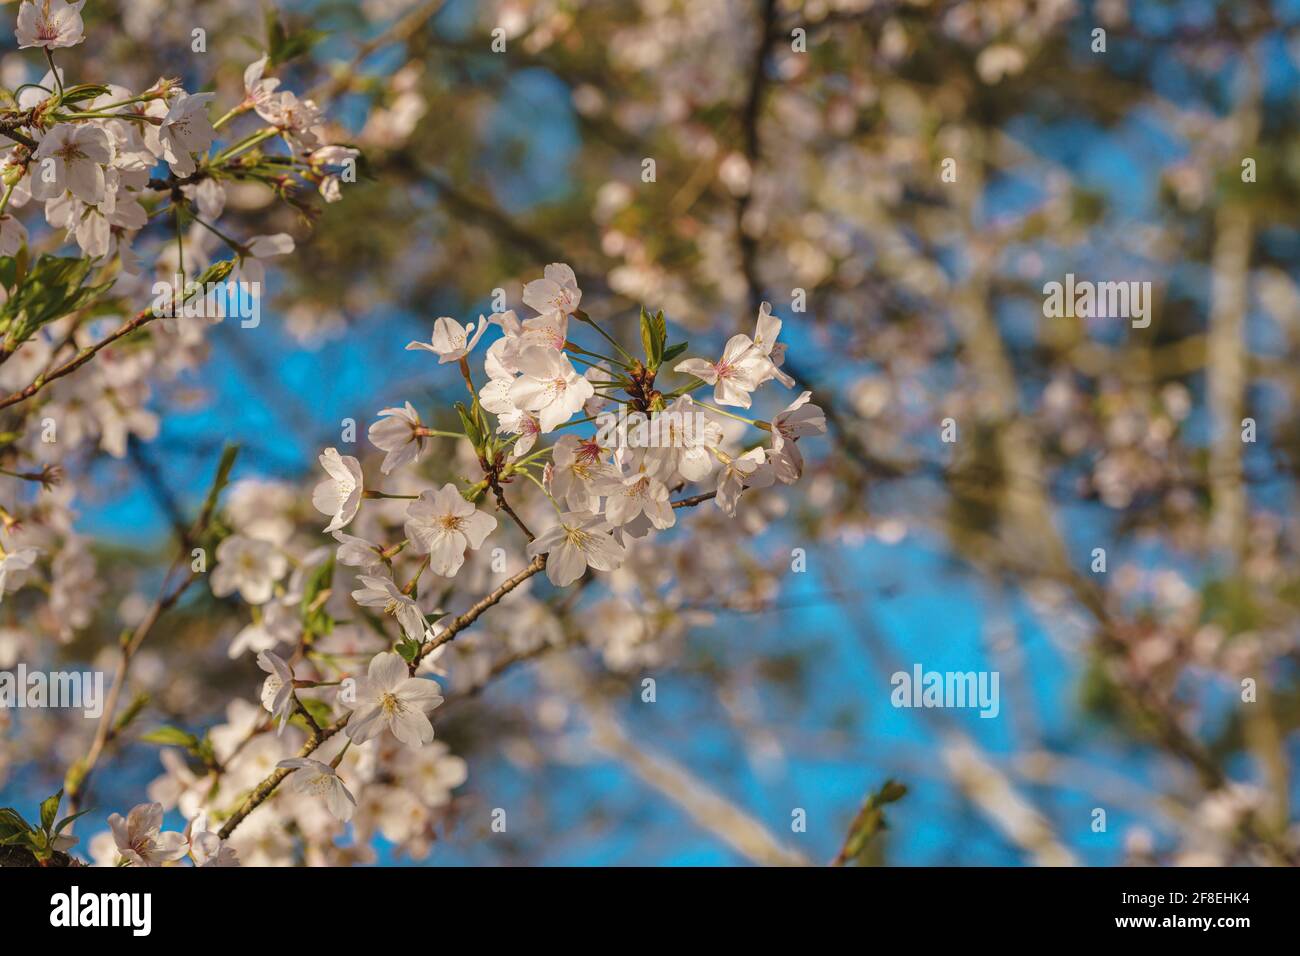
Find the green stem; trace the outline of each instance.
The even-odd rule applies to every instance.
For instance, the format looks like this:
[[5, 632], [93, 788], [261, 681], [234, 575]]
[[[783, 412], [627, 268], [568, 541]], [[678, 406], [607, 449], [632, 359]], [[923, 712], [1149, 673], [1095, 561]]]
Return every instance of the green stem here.
[[278, 134], [279, 130], [273, 127], [258, 131], [219, 153], [211, 159], [209, 165], [216, 165], [227, 162], [243, 152]]
[[60, 73], [55, 65], [52, 51], [46, 47], [44, 51], [50, 67], [51, 73], [55, 81], [60, 104], [64, 95], [64, 88]]
[[738, 415], [696, 399], [695, 403], [714, 412], [757, 427], [761, 427], [757, 420]]
[[213, 123], [213, 130], [219, 129], [233, 118], [247, 111], [250, 107], [246, 103], [242, 103], [234, 107], [224, 114]]
[[637, 360], [629, 353], [611, 336], [582, 310], [576, 310], [574, 314], [579, 320], [592, 327], [614, 347], [625, 359], [629, 365]]
[[564, 514], [558, 503], [537, 477], [527, 470], [519, 472], [539, 487], [555, 508], [558, 514]]

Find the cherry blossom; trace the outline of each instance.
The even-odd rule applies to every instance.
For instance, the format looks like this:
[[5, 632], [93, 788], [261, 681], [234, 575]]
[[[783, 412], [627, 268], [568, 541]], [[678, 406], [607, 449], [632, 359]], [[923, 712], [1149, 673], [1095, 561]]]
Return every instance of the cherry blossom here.
[[667, 529], [675, 524], [676, 516], [669, 502], [668, 490], [664, 482], [643, 471], [605, 479], [598, 483], [597, 490], [606, 497], [605, 518], [611, 527], [622, 527], [643, 514], [656, 529]]
[[530, 346], [517, 357], [522, 374], [510, 387], [510, 400], [520, 409], [537, 413], [542, 433], [548, 433], [580, 411], [585, 401], [594, 394], [593, 385], [575, 371], [567, 356], [548, 348]]
[[360, 575], [357, 580], [364, 586], [351, 592], [353, 598], [360, 606], [382, 608], [384, 614], [396, 617], [404, 633], [412, 639], [422, 639], [426, 628], [426, 621], [415, 600], [398, 588], [390, 578], [373, 575]]
[[109, 815], [108, 822], [120, 857], [130, 865], [156, 867], [183, 858], [187, 851], [187, 842], [184, 834], [173, 832], [161, 832], [163, 809], [160, 803], [137, 804], [124, 819], [120, 814]]
[[789, 389], [795, 386], [795, 380], [779, 368], [784, 362], [786, 345], [777, 341], [783, 322], [771, 313], [771, 303], [761, 302], [753, 341], [755, 353], [768, 358], [769, 366], [759, 374], [756, 384], [760, 385], [774, 377]]
[[531, 281], [524, 286], [523, 302], [542, 314], [556, 312], [566, 315], [573, 313], [581, 302], [582, 294], [578, 286], [574, 271], [567, 264], [553, 263], [545, 267], [543, 278]]
[[711, 363], [701, 359], [688, 359], [675, 365], [675, 371], [693, 375], [704, 382], [715, 386], [714, 399], [717, 404], [746, 408], [751, 406], [750, 394], [759, 386], [761, 377], [771, 364], [767, 357], [755, 349], [753, 341], [747, 335], [737, 334], [729, 339], [718, 362]]
[[282, 658], [270, 651], [260, 651], [257, 656], [258, 666], [268, 674], [263, 683], [261, 698], [263, 706], [272, 716], [277, 723], [277, 735], [282, 733], [288, 721], [297, 709], [294, 694], [294, 671]]
[[32, 173], [32, 195], [39, 199], [56, 199], [67, 189], [78, 199], [89, 204], [100, 203], [105, 197], [105, 166], [113, 160], [113, 153], [109, 136], [103, 129], [89, 125], [59, 124], [47, 133], [34, 154], [36, 165]]
[[593, 486], [603, 479], [618, 478], [618, 472], [608, 461], [610, 450], [602, 447], [595, 438], [584, 438], [574, 435], [563, 435], [553, 446], [552, 461], [553, 467], [550, 473], [551, 492], [574, 511], [595, 511], [598, 506], [600, 494]]
[[296, 792], [323, 799], [328, 810], [338, 821], [347, 822], [352, 818], [356, 805], [356, 800], [334, 768], [328, 764], [309, 758], [288, 758], [278, 762], [277, 767], [293, 770], [288, 779], [289, 786]]
[[564, 587], [578, 580], [589, 567], [603, 572], [618, 569], [626, 556], [625, 548], [609, 534], [611, 527], [603, 516], [586, 512], [567, 512], [560, 514], [557, 523], [540, 534], [528, 546], [528, 554], [533, 557], [543, 554], [548, 554], [546, 568], [548, 579], [558, 587]]
[[471, 323], [467, 329], [454, 319], [445, 316], [436, 318], [430, 344], [414, 341], [406, 345], [407, 350], [427, 350], [439, 356], [439, 364], [457, 361], [473, 350], [489, 324], [481, 315], [478, 324]]
[[220, 838], [219, 834], [208, 829], [208, 819], [206, 813], [200, 813], [188, 821], [183, 835], [188, 845], [188, 853], [194, 861], [195, 865], [202, 867], [236, 867], [240, 865], [236, 850]]
[[417, 462], [424, 452], [426, 439], [421, 435], [421, 421], [413, 406], [408, 401], [403, 408], [394, 407], [384, 409], [379, 412], [381, 419], [370, 426], [368, 436], [371, 443], [387, 453], [381, 465], [381, 472], [386, 475], [403, 466]]
[[351, 456], [341, 456], [336, 448], [328, 448], [319, 457], [320, 463], [330, 477], [316, 486], [312, 498], [313, 506], [322, 513], [331, 516], [329, 524], [323, 529], [325, 533], [335, 532], [349, 524], [357, 514], [363, 495], [363, 478], [360, 464], [356, 458]]
[[774, 470], [768, 463], [764, 448], [756, 448], [733, 458], [720, 455], [723, 465], [718, 474], [715, 501], [717, 506], [729, 515], [734, 515], [741, 491], [746, 487], [769, 487], [775, 478]]
[[86, 0], [69, 3], [64, 0], [23, 0], [18, 11], [16, 34], [20, 49], [42, 47], [48, 50], [75, 46], [84, 40], [84, 25], [80, 12]]
[[769, 459], [779, 480], [787, 484], [797, 481], [803, 472], [804, 460], [797, 446], [797, 439], [808, 435], [826, 433], [826, 420], [824, 412], [818, 406], [809, 404], [812, 392], [806, 390], [793, 402], [773, 418], [771, 425], [773, 446], [769, 453]]
[[373, 739], [387, 729], [400, 741], [412, 747], [418, 747], [432, 740], [435, 733], [426, 713], [444, 702], [438, 684], [429, 679], [410, 676], [406, 664], [397, 653], [385, 652], [372, 657], [366, 676], [357, 682], [356, 701], [352, 706], [352, 714], [345, 729], [347, 736], [356, 743], [364, 743]]
[[339, 544], [336, 554], [337, 561], [346, 566], [364, 569], [372, 568], [382, 562], [382, 547], [363, 538], [335, 530], [332, 535]]
[[477, 509], [463, 497], [453, 484], [448, 483], [436, 492], [427, 490], [421, 493], [419, 499], [408, 506], [405, 532], [416, 552], [430, 554], [430, 571], [445, 577], [454, 577], [464, 562], [466, 549], [477, 549], [498, 524], [495, 518]]
[[211, 574], [211, 587], [215, 596], [222, 597], [238, 591], [242, 600], [255, 605], [264, 604], [272, 598], [274, 584], [283, 577], [288, 568], [288, 561], [275, 545], [266, 541], [247, 538], [237, 534], [228, 537], [219, 544], [216, 551], [217, 565]]
[[192, 154], [205, 151], [212, 145], [216, 134], [207, 116], [206, 107], [215, 97], [214, 93], [187, 94], [181, 93], [169, 105], [160, 100], [151, 101], [147, 114], [162, 120], [159, 124], [146, 126], [144, 136], [146, 145], [157, 156], [165, 160], [177, 176], [189, 176], [197, 168]]

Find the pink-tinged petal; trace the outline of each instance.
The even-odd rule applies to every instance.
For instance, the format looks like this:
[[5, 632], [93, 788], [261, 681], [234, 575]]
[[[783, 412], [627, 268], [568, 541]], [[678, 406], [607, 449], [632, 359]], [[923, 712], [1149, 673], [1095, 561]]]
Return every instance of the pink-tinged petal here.
[[532, 411], [542, 408], [550, 400], [550, 389], [548, 385], [538, 378], [525, 376], [515, 380], [509, 387], [509, 400], [516, 407]]
[[753, 349], [754, 343], [747, 334], [739, 333], [730, 338], [724, 348], [722, 359], [719, 364], [736, 365]]
[[114, 813], [109, 816], [108, 823], [112, 832], [115, 842], [119, 848], [124, 848], [129, 847], [131, 843], [131, 839], [127, 821], [119, 814]]
[[714, 399], [717, 404], [745, 408], [749, 408], [751, 404], [751, 398], [750, 394], [730, 379], [726, 378], [720, 378], [715, 385]]
[[692, 358], [679, 363], [673, 368], [677, 372], [695, 376], [708, 384], [712, 384], [717, 381], [717, 372], [714, 365], [702, 359]]
[[[522, 373], [533, 378], [546, 379], [563, 377], [564, 367], [559, 360], [558, 354], [552, 349], [540, 346], [532, 346], [521, 351], [516, 359], [516, 363]], [[571, 364], [568, 369], [572, 371]]]

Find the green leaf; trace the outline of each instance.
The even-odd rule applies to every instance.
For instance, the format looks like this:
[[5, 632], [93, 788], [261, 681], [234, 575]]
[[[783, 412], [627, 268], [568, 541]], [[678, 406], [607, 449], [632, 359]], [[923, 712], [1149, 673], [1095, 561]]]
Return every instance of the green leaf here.
[[49, 831], [56, 819], [64, 791], [60, 789], [41, 803], [40, 810], [41, 829]]
[[0, 311], [0, 328], [4, 330], [3, 353], [11, 353], [43, 326], [87, 306], [113, 285], [111, 281], [92, 286], [83, 285], [95, 262], [89, 259], [61, 257], [42, 254], [26, 275], [15, 279], [16, 289]]
[[483, 441], [482, 434], [476, 422], [462, 403], [457, 401], [455, 408], [461, 420], [464, 432], [476, 450], [480, 449]]
[[220, 494], [229, 482], [229, 478], [239, 451], [239, 446], [234, 444], [227, 444], [224, 448], [217, 470], [203, 505], [202, 514], [211, 515], [215, 507]]
[[65, 817], [57, 823], [52, 832], [56, 835], [61, 834], [63, 830], [78, 818], [90, 812], [92, 808], [88, 808]]
[[163, 726], [141, 736], [141, 741], [167, 746], [179, 746], [188, 749], [197, 747], [199, 742], [196, 736], [179, 728], [168, 726]]
[[94, 99], [100, 96], [106, 95], [111, 92], [108, 87], [96, 84], [82, 84], [66, 89], [61, 101], [63, 105]]
[[313, 572], [306, 583], [300, 607], [300, 613], [306, 635], [311, 636], [326, 635], [332, 632], [334, 620], [326, 610], [323, 601], [318, 604], [321, 594], [331, 587], [335, 564], [335, 556], [332, 552], [328, 559]]
[[903, 798], [908, 791], [906, 786], [892, 779], [887, 779], [876, 792], [868, 795], [851, 824], [838, 860], [842, 862], [862, 861], [874, 837], [889, 828], [884, 813], [884, 807]]
[[114, 733], [119, 733], [127, 728], [139, 715], [151, 699], [147, 693], [139, 692], [114, 722], [113, 729]]
[[657, 370], [663, 360], [666, 337], [666, 324], [661, 310], [652, 316], [642, 307], [640, 313], [640, 334], [646, 360], [646, 367], [653, 372]]
[[325, 32], [312, 29], [301, 29], [291, 33], [281, 21], [276, 10], [269, 10], [266, 15], [268, 42], [269, 65], [275, 66], [288, 62], [309, 52], [322, 39], [326, 36]]
[[670, 361], [685, 352], [688, 347], [688, 342], [680, 342], [666, 348], [662, 356], [661, 362], [665, 363]]
[[[325, 727], [333, 722], [333, 714], [329, 705], [322, 700], [303, 697], [299, 697], [299, 702], [319, 727]], [[307, 721], [301, 720], [304, 725]]]
[[17, 811], [10, 807], [0, 808], [0, 842], [4, 842], [15, 834], [24, 834], [32, 828]]

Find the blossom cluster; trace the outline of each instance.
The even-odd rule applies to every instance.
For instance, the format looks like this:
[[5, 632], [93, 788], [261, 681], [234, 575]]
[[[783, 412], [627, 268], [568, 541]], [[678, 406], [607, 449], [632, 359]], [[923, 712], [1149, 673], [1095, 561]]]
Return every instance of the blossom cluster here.
[[[328, 143], [323, 113], [312, 101], [280, 88], [263, 55], [246, 68], [243, 98], [214, 121], [210, 115], [217, 93], [189, 93], [177, 79], [161, 78], [140, 93], [114, 83], [74, 83], [55, 59], [84, 42], [83, 1], [24, 0], [17, 12], [18, 47], [43, 51], [48, 69], [41, 79], [2, 93], [10, 106], [0, 109], [0, 134], [15, 143], [0, 158], [0, 273], [4, 278], [0, 294], [0, 387], [18, 407], [0, 462], [5, 481], [40, 483], [47, 491], [67, 477], [61, 463], [86, 447], [124, 458], [131, 440], [156, 438], [160, 421], [149, 405], [152, 379], [168, 379], [202, 360], [209, 321], [189, 322], [142, 311], [150, 335], [117, 345], [118, 336], [133, 328], [130, 312], [153, 297], [154, 286], [216, 275], [241, 283], [252, 297], [261, 297], [268, 259], [294, 251], [294, 238], [285, 232], [235, 239], [219, 224], [230, 189], [253, 183], [298, 209], [305, 208], [298, 191], [305, 183], [316, 188], [325, 202], [336, 202], [360, 155], [355, 148]], [[0, 601], [48, 568], [60, 638], [88, 622], [98, 593], [93, 559], [68, 528], [75, 489], [65, 485], [24, 515], [0, 508]], [[50, 245], [74, 245], [75, 259], [39, 254]], [[55, 382], [59, 372], [80, 366], [89, 351], [97, 358], [78, 374]], [[46, 227], [18, 212], [38, 203]], [[229, 132], [248, 117], [258, 125], [233, 137]], [[40, 463], [35, 470], [20, 470], [13, 463], [25, 460]], [[277, 139], [288, 153], [270, 150]]]
[[[214, 595], [239, 597], [253, 608], [254, 621], [233, 638], [231, 656], [254, 653], [265, 674], [261, 704], [280, 734], [335, 727], [345, 742], [330, 762], [313, 756], [278, 756], [291, 794], [315, 798], [339, 824], [352, 821], [373, 787], [347, 773], [349, 754], [369, 755], [376, 746], [419, 752], [434, 744], [430, 713], [443, 703], [444, 652], [465, 624], [432, 602], [495, 583], [494, 601], [525, 578], [544, 570], [553, 587], [570, 588], [589, 571], [617, 572], [638, 549], [638, 560], [652, 560], [654, 536], [675, 526], [679, 509], [712, 500], [723, 519], [737, 516], [745, 489], [797, 482], [805, 468], [799, 440], [826, 431], [825, 417], [805, 390], [768, 420], [750, 419], [729, 409], [749, 409], [766, 383], [795, 384], [784, 372], [780, 322], [764, 303], [753, 334], [734, 335], [717, 361], [680, 357], [687, 345], [668, 346], [664, 316], [641, 312], [643, 357], [636, 357], [581, 308], [582, 292], [571, 267], [554, 263], [523, 289], [523, 302], [535, 313], [522, 319], [512, 311], [481, 317], [467, 326], [450, 317], [436, 318], [430, 340], [407, 345], [458, 371], [468, 401], [455, 403], [460, 430], [430, 428], [410, 402], [383, 409], [368, 430], [369, 441], [383, 456], [378, 468], [386, 490], [367, 479], [361, 460], [329, 446], [319, 456], [324, 475], [311, 493], [311, 503], [327, 520], [320, 530], [336, 541], [332, 548], [302, 544], [268, 516], [274, 508], [264, 490], [237, 493], [230, 503], [233, 532], [220, 543], [210, 580]], [[424, 488], [416, 470], [437, 442], [448, 439], [467, 450], [482, 476]], [[488, 571], [475, 556], [501, 535], [503, 519], [524, 534], [526, 565], [503, 586], [504, 564]], [[615, 665], [641, 637], [627, 633], [624, 603], [607, 607], [607, 659]], [[515, 627], [557, 637], [553, 618], [529, 613], [529, 598], [513, 602]], [[574, 341], [585, 327], [606, 344], [608, 355]], [[373, 508], [383, 512], [362, 534], [354, 531]], [[258, 746], [285, 754], [274, 738], [261, 735]], [[691, 395], [712, 385], [714, 404]], [[761, 437], [750, 447], [742, 439], [747, 428]], [[394, 542], [381, 535], [395, 526], [403, 536]], [[670, 374], [680, 381], [668, 391], [660, 383]], [[470, 367], [475, 354], [483, 355], [480, 375]], [[499, 332], [484, 349], [479, 345], [494, 326]], [[462, 640], [467, 650], [476, 642], [472, 632]]]

